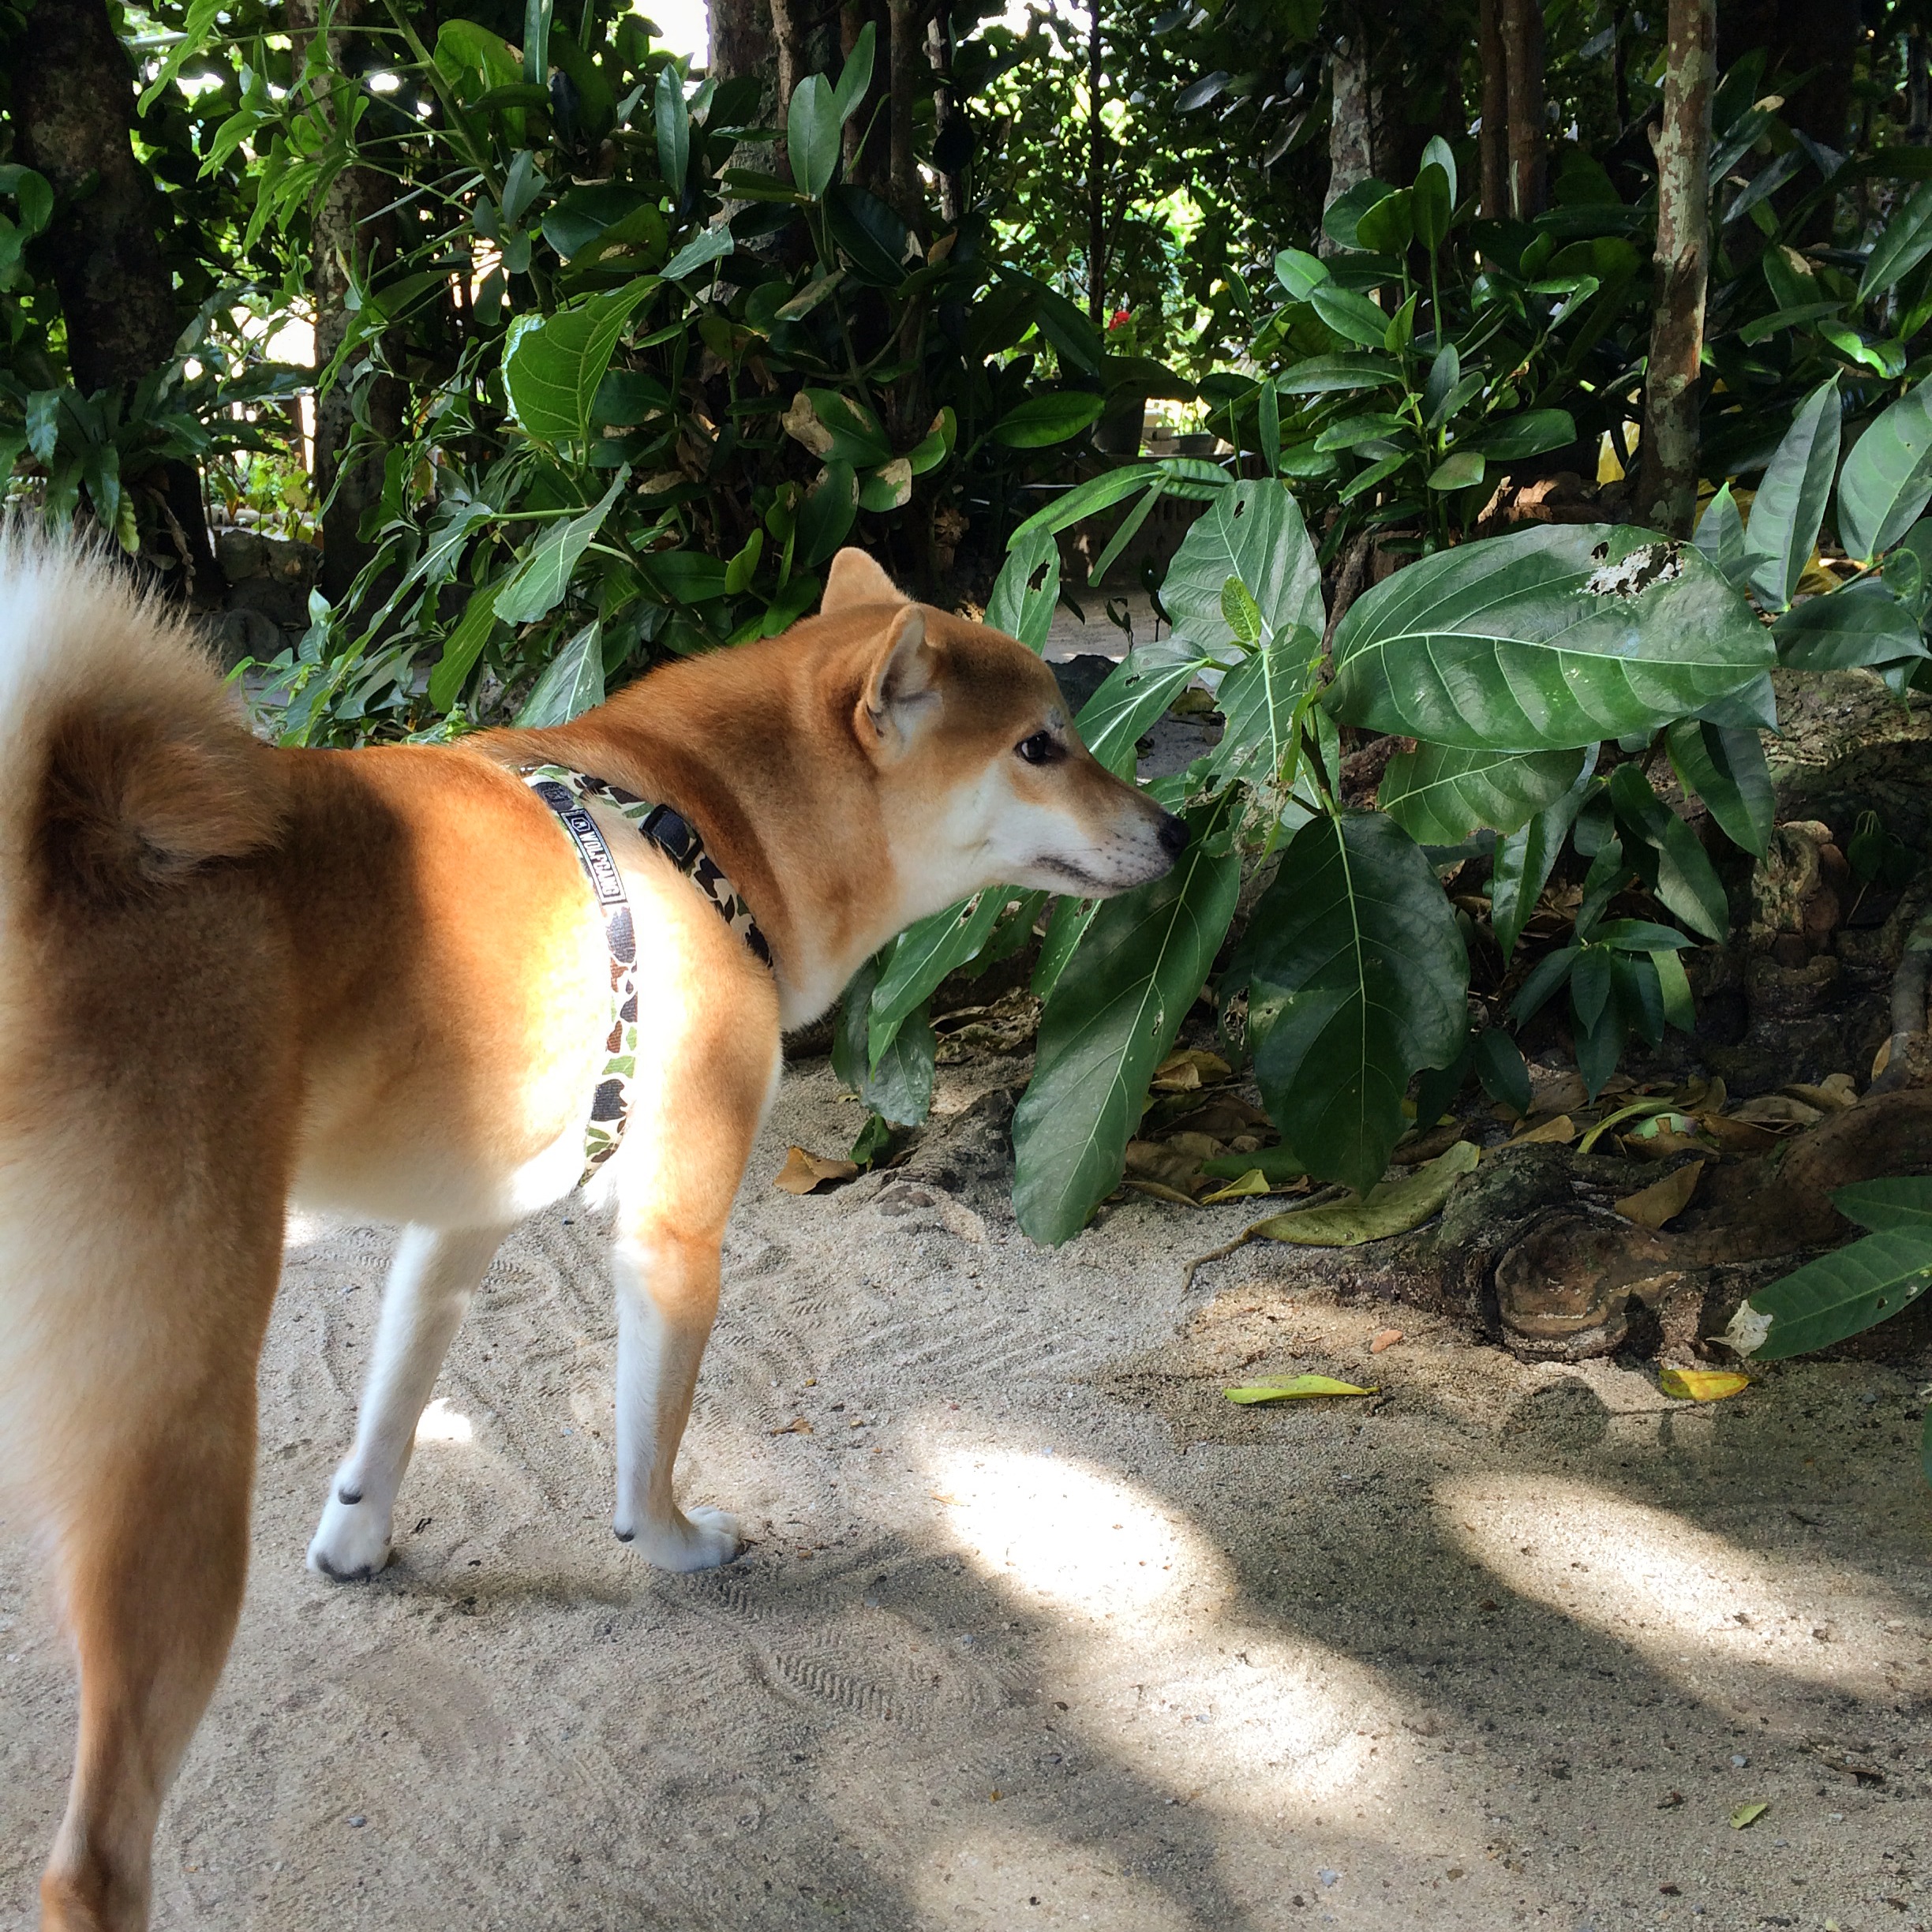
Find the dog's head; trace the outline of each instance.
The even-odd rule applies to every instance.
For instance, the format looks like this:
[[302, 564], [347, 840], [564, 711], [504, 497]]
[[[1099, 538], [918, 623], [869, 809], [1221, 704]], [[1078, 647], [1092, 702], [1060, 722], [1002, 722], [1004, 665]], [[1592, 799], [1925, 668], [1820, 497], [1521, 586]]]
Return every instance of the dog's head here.
[[875, 775], [895, 866], [915, 919], [987, 886], [1002, 883], [1082, 897], [1106, 897], [1158, 878], [1170, 869], [1188, 841], [1184, 823], [1101, 766], [1081, 742], [1052, 672], [1037, 654], [1006, 635], [912, 602], [863, 552], [840, 552], [829, 573], [821, 615], [847, 618], [860, 678], [849, 726]]

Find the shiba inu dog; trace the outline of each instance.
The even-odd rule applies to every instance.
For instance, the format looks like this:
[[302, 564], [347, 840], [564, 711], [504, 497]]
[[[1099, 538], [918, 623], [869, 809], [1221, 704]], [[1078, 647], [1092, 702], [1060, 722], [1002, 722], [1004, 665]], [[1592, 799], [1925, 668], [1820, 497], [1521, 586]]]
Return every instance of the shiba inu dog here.
[[1185, 843], [1185, 828], [1084, 750], [1047, 666], [1013, 638], [909, 601], [859, 551], [834, 560], [819, 614], [778, 637], [665, 667], [564, 728], [485, 732], [450, 746], [297, 751], [264, 744], [185, 631], [96, 560], [13, 534], [0, 548], [0, 1467], [43, 1535], [78, 1659], [80, 1724], [69, 1802], [42, 1885], [43, 1928], [143, 1926], [157, 1807], [219, 1676], [242, 1597], [255, 1445], [256, 1368], [291, 1202], [402, 1223], [355, 1436], [327, 1498], [308, 1560], [333, 1578], [367, 1578], [388, 1560], [392, 1509], [440, 1361], [503, 1236], [519, 1219], [582, 1185], [613, 1208], [618, 1313], [616, 1532], [652, 1563], [685, 1571], [729, 1561], [739, 1546], [731, 1516], [673, 1501], [672, 1470], [717, 1300], [721, 1232], [781, 1067], [781, 1033], [824, 1010], [867, 956], [910, 922], [993, 884], [1104, 896], [1161, 876]]

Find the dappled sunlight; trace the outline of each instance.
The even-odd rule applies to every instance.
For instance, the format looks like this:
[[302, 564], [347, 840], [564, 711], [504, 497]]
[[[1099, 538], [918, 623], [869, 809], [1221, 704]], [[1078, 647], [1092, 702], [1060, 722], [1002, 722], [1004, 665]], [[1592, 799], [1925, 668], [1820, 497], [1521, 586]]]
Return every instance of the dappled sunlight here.
[[418, 1419], [414, 1439], [418, 1445], [429, 1443], [471, 1444], [475, 1436], [470, 1417], [451, 1407], [447, 1398], [439, 1397], [430, 1402]]
[[1815, 1567], [1745, 1548], [1664, 1508], [1631, 1501], [1600, 1485], [1547, 1476], [1491, 1475], [1453, 1478], [1437, 1486], [1436, 1503], [1450, 1536], [1513, 1590], [1633, 1647], [1667, 1675], [1682, 1678], [1685, 1664], [1762, 1666], [1866, 1695], [1899, 1687], [1904, 1673], [1923, 1676], [1923, 1657], [1886, 1633], [1884, 1622], [1905, 1612], [1876, 1583], [1857, 1596], [1820, 1593]]
[[1118, 1870], [1119, 1860], [1103, 1848], [1078, 1846], [1015, 1822], [986, 1825], [936, 1843], [909, 1875], [909, 1889], [924, 1919], [950, 1924], [956, 1918], [990, 1927], [1087, 1926], [1094, 1932], [1182, 1932], [1202, 1923], [1159, 1886]]

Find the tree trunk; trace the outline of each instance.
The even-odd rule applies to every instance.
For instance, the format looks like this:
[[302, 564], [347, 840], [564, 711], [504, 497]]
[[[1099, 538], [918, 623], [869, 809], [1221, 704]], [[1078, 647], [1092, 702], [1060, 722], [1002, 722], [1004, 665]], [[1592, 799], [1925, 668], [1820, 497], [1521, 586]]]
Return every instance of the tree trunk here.
[[[51, 268], [66, 324], [69, 368], [74, 386], [84, 394], [126, 389], [170, 360], [182, 324], [159, 235], [164, 210], [132, 149], [136, 79], [103, 0], [38, 0], [14, 48], [10, 82], [17, 159], [45, 176], [57, 196], [55, 220], [38, 246]], [[155, 474], [179, 554], [182, 594], [204, 606], [217, 601], [223, 583], [208, 538], [198, 475], [192, 463], [170, 459]]]
[[925, 64], [924, 51], [926, 0], [889, 0], [889, 198], [899, 215], [908, 225], [915, 227], [923, 212], [923, 194], [914, 154], [915, 103]]
[[777, 89], [777, 52], [773, 27], [771, 0], [709, 0], [710, 72], [721, 81], [754, 75], [768, 84], [775, 99]]
[[1508, 125], [1507, 69], [1501, 21], [1502, 0], [1481, 0], [1478, 43], [1481, 74], [1481, 101], [1479, 150], [1481, 195], [1480, 212], [1485, 219], [1502, 219], [1509, 212], [1507, 154]]
[[1928, 67], [1926, 41], [1923, 28], [1915, 24], [1908, 32], [1908, 140], [1914, 145], [1926, 145], [1932, 134], [1932, 115], [1928, 113]]
[[[354, 395], [346, 377], [316, 397], [313, 476], [321, 510], [322, 560], [319, 586], [331, 604], [340, 609], [374, 549], [360, 534], [363, 515], [380, 498], [384, 481], [384, 451], [402, 432], [407, 409], [407, 384], [393, 376], [379, 373], [370, 378], [364, 403], [373, 436], [353, 455]], [[331, 365], [349, 330], [346, 298], [353, 278], [366, 285], [395, 255], [392, 227], [370, 219], [394, 197], [391, 182], [376, 170], [353, 165], [338, 172], [311, 216], [311, 292], [315, 310], [316, 365], [319, 373]], [[329, 73], [340, 73], [347, 39], [361, 13], [361, 0], [335, 0], [328, 50]], [[317, 0], [289, 0], [286, 12], [298, 72], [318, 20]], [[324, 80], [313, 96], [314, 112], [326, 125], [334, 111]]]
[[1545, 138], [1544, 32], [1541, 0], [1501, 0], [1501, 28], [1507, 70], [1508, 182], [1511, 212], [1518, 220], [1527, 221], [1544, 212], [1547, 201]]
[[1709, 155], [1715, 64], [1716, 0], [1668, 0], [1667, 58], [1661, 129], [1656, 138], [1658, 180], [1656, 302], [1645, 393], [1643, 443], [1636, 507], [1641, 520], [1676, 536], [1689, 535], [1694, 512], [1699, 458], [1698, 393], [1708, 271]]
[[1088, 0], [1090, 12], [1087, 77], [1088, 101], [1088, 271], [1089, 316], [1097, 327], [1104, 328], [1106, 252], [1105, 208], [1105, 133], [1102, 117], [1102, 0]]
[[[1355, 21], [1347, 41], [1337, 43], [1331, 63], [1331, 111], [1330, 138], [1330, 175], [1324, 200], [1324, 211], [1373, 172], [1373, 104], [1365, 36]], [[1318, 246], [1323, 254], [1333, 253], [1335, 245], [1324, 232]]]
[[[946, 136], [958, 118], [957, 97], [951, 83], [952, 39], [949, 21], [943, 8], [934, 12], [927, 27], [927, 55], [936, 82], [934, 96], [936, 160], [944, 155], [948, 145]], [[938, 170], [941, 217], [946, 224], [956, 227], [965, 212], [966, 184], [963, 170], [942, 165]]]

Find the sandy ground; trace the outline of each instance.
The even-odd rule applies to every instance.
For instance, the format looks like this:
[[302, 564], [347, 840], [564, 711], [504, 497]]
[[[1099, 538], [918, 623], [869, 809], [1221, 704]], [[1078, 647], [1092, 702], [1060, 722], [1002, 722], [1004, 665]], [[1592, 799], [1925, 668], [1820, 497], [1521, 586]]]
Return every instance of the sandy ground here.
[[[788, 1076], [729, 1238], [724, 1306], [683, 1461], [683, 1494], [739, 1511], [756, 1543], [732, 1569], [688, 1578], [654, 1574], [610, 1537], [612, 1318], [597, 1227], [568, 1206], [533, 1222], [507, 1248], [449, 1361], [402, 1500], [399, 1560], [373, 1585], [334, 1586], [302, 1568], [301, 1552], [347, 1430], [391, 1234], [297, 1226], [261, 1376], [263, 1443], [251, 1590], [232, 1662], [161, 1825], [156, 1924], [182, 1928], [1092, 1927], [1095, 1932], [1267, 1932], [1275, 1927], [1923, 1926], [1928, 1923], [1928, 1498], [1916, 1473], [1915, 1378], [1885, 1365], [1795, 1365], [1715, 1410], [1665, 1402], [1639, 1365], [1526, 1368], [1414, 1312], [1350, 1301], [1347, 1259], [1247, 1249], [1179, 1293], [1178, 1260], [1234, 1233], [1245, 1213], [1129, 1200], [1055, 1253], [1028, 1244], [1007, 1211], [999, 1092], [1019, 1063], [990, 1060], [942, 1076], [940, 1118], [908, 1167], [803, 1200], [770, 1188], [788, 1140], [838, 1151], [859, 1123], [821, 1061]], [[0, 1543], [0, 1926], [23, 1926], [68, 1768], [73, 1702], [65, 1656], [22, 1547]], [[1230, 1381], [1307, 1368], [1380, 1384], [1376, 1403], [1253, 1412], [1224, 1401]], [[1368, 1338], [1393, 1320], [1407, 1339], [1372, 1359]]]

